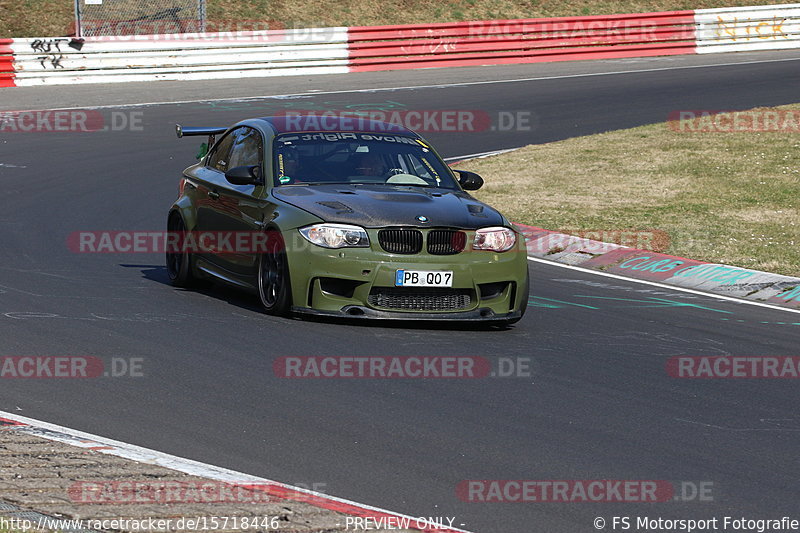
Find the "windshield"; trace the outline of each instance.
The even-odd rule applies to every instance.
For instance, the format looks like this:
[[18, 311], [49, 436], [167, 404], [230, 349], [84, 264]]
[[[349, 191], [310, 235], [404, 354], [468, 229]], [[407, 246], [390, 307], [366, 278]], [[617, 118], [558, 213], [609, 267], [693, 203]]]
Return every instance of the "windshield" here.
[[336, 183], [361, 184], [380, 184], [444, 188], [458, 190], [458, 186], [449, 169], [433, 151], [422, 141], [408, 136], [386, 134], [338, 132], [328, 133], [285, 134], [277, 136], [274, 141], [274, 167], [275, 185], [294, 185]]

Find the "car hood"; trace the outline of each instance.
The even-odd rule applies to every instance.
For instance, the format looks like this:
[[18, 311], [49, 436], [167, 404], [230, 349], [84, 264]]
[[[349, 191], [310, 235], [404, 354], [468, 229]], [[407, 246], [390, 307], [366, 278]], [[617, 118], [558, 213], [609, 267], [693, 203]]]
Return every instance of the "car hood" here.
[[426, 227], [455, 227], [463, 229], [476, 229], [481, 227], [504, 225], [504, 218], [494, 209], [463, 192], [454, 190], [405, 186], [330, 184], [330, 185], [284, 186], [273, 189], [273, 194], [277, 199], [302, 209], [328, 222], [348, 223], [368, 227], [379, 227], [396, 225]]

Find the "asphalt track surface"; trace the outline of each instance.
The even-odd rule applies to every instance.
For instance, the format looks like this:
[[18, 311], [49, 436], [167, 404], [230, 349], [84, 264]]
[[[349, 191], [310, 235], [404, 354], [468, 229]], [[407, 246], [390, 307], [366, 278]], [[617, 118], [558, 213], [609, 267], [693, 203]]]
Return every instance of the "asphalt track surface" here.
[[[320, 487], [330, 494], [418, 516], [456, 516], [456, 526], [479, 532], [594, 532], [593, 518], [623, 515], [696, 519], [729, 516], [772, 518], [797, 512], [798, 444], [797, 388], [793, 380], [690, 380], [669, 378], [664, 369], [667, 358], [679, 355], [797, 355], [800, 315], [640, 284], [532, 262], [531, 308], [519, 325], [504, 331], [452, 327], [370, 326], [271, 318], [262, 314], [252, 296], [219, 287], [190, 292], [170, 287], [160, 254], [75, 254], [64, 245], [68, 234], [83, 230], [161, 230], [182, 169], [192, 163], [198, 145], [193, 139], [175, 140], [173, 124], [220, 125], [286, 108], [286, 98], [232, 103], [187, 103], [140, 107], [144, 131], [0, 134], [0, 181], [3, 190], [0, 242], [0, 349], [2, 355], [93, 355], [104, 359], [141, 357], [145, 377], [83, 380], [2, 380], [0, 409], [197, 460], [285, 482]], [[506, 83], [311, 96], [302, 100], [323, 106], [399, 103], [406, 109], [473, 109], [495, 116], [501, 111], [530, 111], [536, 120], [533, 130], [426, 134], [444, 156], [458, 156], [660, 121], [676, 109], [729, 109], [796, 102], [800, 76], [794, 60], [675, 70], [651, 70], [683, 65], [677, 58], [582, 64], [586, 72], [622, 67], [643, 72]], [[466, 355], [531, 358], [533, 377], [450, 380], [281, 380], [271, 372], [274, 358], [297, 355]], [[456, 498], [458, 482], [482, 479], [557, 480], [668, 480], [712, 487], [704, 501], [652, 503], [465, 503]], [[55, 109], [104, 89], [66, 87], [63, 102], [55, 89], [20, 94], [17, 110], [32, 93]], [[158, 101], [158, 83], [126, 88]], [[419, 86], [436, 72], [397, 74]], [[16, 90], [3, 91], [4, 107], [13, 108]], [[798, 53], [757, 57], [799, 59]], [[582, 65], [560, 67], [572, 77]], [[536, 69], [529, 65], [517, 71], [535, 77]], [[362, 86], [372, 78], [362, 76], [353, 82]], [[463, 69], [464, 82], [477, 70]]]

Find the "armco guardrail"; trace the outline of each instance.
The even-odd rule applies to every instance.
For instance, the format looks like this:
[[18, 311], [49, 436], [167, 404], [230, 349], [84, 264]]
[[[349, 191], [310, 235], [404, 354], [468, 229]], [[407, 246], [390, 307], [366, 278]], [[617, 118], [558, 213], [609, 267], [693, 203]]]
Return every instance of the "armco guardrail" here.
[[347, 44], [347, 27], [286, 30], [267, 30], [254, 32], [96, 37], [81, 42], [67, 38], [14, 39], [10, 46], [14, 59], [13, 83], [18, 86], [77, 83], [108, 83], [134, 81], [208, 79], [299, 74], [348, 73]]
[[800, 4], [779, 5], [638, 14], [389, 26], [320, 28], [228, 33], [160, 35], [91, 38], [82, 43], [68, 38], [49, 38], [0, 40], [0, 86], [194, 79], [232, 78], [297, 74], [315, 74], [456, 66], [501, 64], [800, 48]]
[[351, 70], [358, 71], [534, 62], [660, 55], [693, 54], [695, 46], [694, 11], [678, 11], [672, 12], [586, 17], [492, 21], [440, 24], [349, 28]]

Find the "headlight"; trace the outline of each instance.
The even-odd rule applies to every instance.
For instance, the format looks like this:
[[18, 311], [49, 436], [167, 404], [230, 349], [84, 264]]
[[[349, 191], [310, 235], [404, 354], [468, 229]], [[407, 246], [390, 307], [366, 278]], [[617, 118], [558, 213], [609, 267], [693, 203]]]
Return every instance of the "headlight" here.
[[360, 247], [369, 247], [369, 239], [366, 231], [362, 228], [357, 226], [341, 224], [316, 224], [311, 226], [298, 229], [302, 236], [310, 242], [319, 246], [327, 248]]
[[515, 246], [516, 242], [516, 235], [512, 229], [501, 227], [490, 227], [477, 230], [473, 246], [474, 250], [487, 250], [497, 252], [504, 252], [509, 250]]

